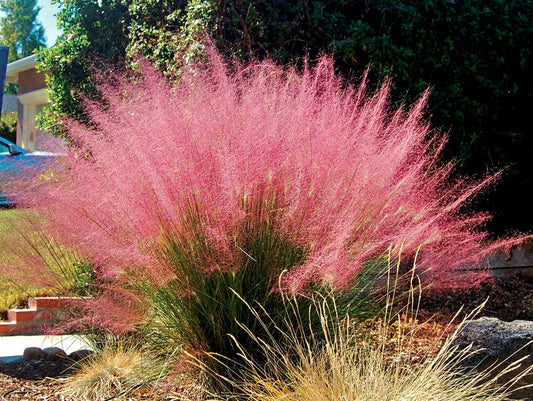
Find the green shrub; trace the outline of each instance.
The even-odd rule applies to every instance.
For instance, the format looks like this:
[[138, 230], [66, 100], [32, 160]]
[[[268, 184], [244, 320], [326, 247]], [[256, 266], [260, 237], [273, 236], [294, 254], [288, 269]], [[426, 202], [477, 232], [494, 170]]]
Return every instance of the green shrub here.
[[222, 53], [241, 57], [272, 58], [279, 62], [300, 65], [307, 54], [312, 61], [325, 52], [333, 54], [337, 69], [350, 79], [361, 76], [369, 65], [369, 83], [376, 88], [386, 75], [394, 77], [393, 100], [411, 102], [429, 86], [432, 90], [428, 111], [434, 126], [450, 132], [449, 144], [446, 149], [446, 160], [458, 160], [464, 174], [475, 174], [510, 166], [499, 189], [485, 200], [480, 210], [489, 208], [495, 219], [491, 226], [493, 230], [517, 229], [525, 231], [533, 229], [533, 218], [525, 197], [515, 195], [516, 188], [532, 186], [533, 180], [530, 165], [533, 149], [530, 109], [533, 100], [533, 49], [533, 0], [450, 1], [446, 0], [290, 1], [243, 0], [239, 1], [216, 0], [158, 1], [133, 0], [100, 2], [96, 0], [59, 0], [62, 7], [59, 19], [64, 32], [56, 47], [42, 51], [43, 69], [50, 71], [49, 82], [52, 105], [45, 118], [45, 128], [64, 133], [60, 128], [65, 116], [74, 116], [86, 121], [88, 116], [83, 111], [80, 92], [92, 99], [99, 98], [86, 68], [98, 58], [123, 65], [127, 64], [126, 60], [140, 55], [147, 58], [168, 75], [176, 75], [181, 65], [180, 53], [187, 52], [192, 58], [201, 51], [203, 32], [207, 30]]
[[[279, 286], [283, 272], [304, 263], [307, 252], [280, 232], [276, 226], [275, 210], [279, 208], [269, 197], [261, 198], [245, 207], [247, 217], [234, 239], [243, 254], [233, 269], [221, 267], [206, 273], [206, 267], [218, 257], [202, 227], [207, 223], [191, 209], [191, 215], [187, 219], [191, 232], [186, 233], [165, 229], [163, 253], [162, 257], [171, 261], [173, 279], [162, 287], [152, 286], [146, 282], [137, 287], [141, 292], [150, 296], [153, 308], [147, 336], [160, 352], [166, 355], [176, 350], [211, 352], [220, 359], [204, 359], [212, 371], [229, 377], [244, 362], [237, 357], [243, 348], [253, 360], [266, 362], [264, 352], [242, 327], [244, 325], [258, 337], [266, 340], [265, 333], [277, 335], [274, 327], [289, 323], [292, 312], [287, 310], [287, 306]], [[336, 296], [340, 316], [350, 315], [361, 320], [376, 313], [383, 306], [376, 291], [379, 279], [385, 274], [387, 261], [378, 259], [366, 264], [353, 279], [354, 285], [348, 290], [335, 290], [317, 286], [318, 291]], [[304, 321], [307, 335], [314, 335], [313, 331], [320, 327], [319, 317], [312, 305], [312, 299], [302, 296], [295, 300], [301, 313], [293, 323], [300, 324]], [[221, 384], [216, 373], [213, 377], [217, 386]], [[265, 220], [265, 213], [271, 214]]]
[[0, 123], [0, 136], [14, 143], [16, 142], [16, 132], [18, 113], [16, 112], [11, 112], [9, 113], [2, 113]]

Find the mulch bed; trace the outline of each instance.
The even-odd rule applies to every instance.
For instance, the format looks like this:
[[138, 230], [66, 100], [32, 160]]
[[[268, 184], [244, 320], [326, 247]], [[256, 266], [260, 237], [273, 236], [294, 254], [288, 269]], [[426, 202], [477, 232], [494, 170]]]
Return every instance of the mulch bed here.
[[[430, 293], [423, 296], [419, 316], [419, 320], [430, 318], [444, 324], [448, 323], [462, 305], [466, 314], [488, 298], [487, 302], [479, 316], [487, 316], [496, 317], [502, 320], [509, 321], [518, 319], [533, 320], [533, 279], [516, 277], [515, 278], [497, 279], [492, 283], [486, 283], [472, 289], [442, 293]], [[72, 401], [61, 392], [66, 376], [72, 373], [68, 363], [62, 360], [57, 361], [40, 360], [38, 361], [22, 361], [10, 363], [0, 363], [0, 401], [27, 400]], [[123, 399], [131, 401], [160, 400], [165, 398], [154, 398], [154, 394], [142, 389], [136, 393]]]
[[[5, 363], [0, 362], [0, 401], [38, 401], [42, 400], [51, 401], [79, 401], [74, 399], [63, 393], [63, 387], [67, 377], [74, 372], [70, 363], [64, 360], [38, 360], [28, 361], [22, 360], [17, 362]], [[122, 398], [117, 397], [117, 399], [128, 401], [137, 401], [164, 400], [164, 397], [160, 397], [154, 398], [155, 393], [147, 389], [141, 388], [132, 394]], [[111, 401], [111, 398], [105, 401]]]
[[421, 304], [420, 319], [430, 319], [445, 323], [449, 322], [462, 306], [463, 310], [462, 316], [469, 313], [484, 302], [487, 301], [478, 316], [494, 317], [504, 321], [523, 320], [533, 320], [533, 277], [516, 277], [495, 278], [493, 282], [482, 283], [473, 288], [457, 290], [441, 293], [427, 293], [422, 296]]
[[62, 361], [56, 361], [39, 360], [35, 361], [24, 361], [8, 363], [0, 363], [0, 392], [1, 400], [36, 400], [63, 401], [68, 400], [58, 393], [66, 376], [69, 364]]

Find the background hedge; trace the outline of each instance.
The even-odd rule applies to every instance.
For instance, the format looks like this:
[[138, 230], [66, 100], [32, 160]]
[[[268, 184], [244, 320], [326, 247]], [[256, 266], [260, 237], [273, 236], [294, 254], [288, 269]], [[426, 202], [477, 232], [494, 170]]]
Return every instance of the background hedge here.
[[88, 93], [92, 97], [99, 97], [90, 81], [87, 65], [97, 60], [126, 64], [139, 54], [151, 60], [170, 77], [179, 73], [178, 51], [194, 57], [201, 53], [201, 39], [207, 31], [222, 52], [246, 59], [253, 55], [258, 58], [269, 57], [281, 62], [299, 65], [307, 54], [312, 62], [321, 53], [332, 53], [338, 70], [350, 81], [357, 81], [370, 65], [370, 83], [375, 87], [388, 75], [394, 81], [393, 98], [396, 103], [411, 103], [429, 86], [432, 92], [427, 115], [434, 126], [449, 133], [450, 138], [445, 157], [458, 163], [460, 173], [478, 176], [506, 167], [501, 183], [477, 203], [479, 207], [490, 211], [495, 217], [489, 229], [498, 234], [511, 230], [532, 231], [533, 213], [527, 190], [533, 186], [532, 80], [533, 0], [406, 0], [402, 1], [382, 0], [349, 1], [345, 0], [300, 1], [232, 0], [108, 0], [99, 5], [97, 0], [59, 0], [63, 8], [59, 18], [64, 32], [56, 47], [44, 51], [41, 57], [44, 68], [52, 72], [49, 82], [51, 87], [52, 113], [44, 125], [59, 133], [64, 114], [85, 119], [76, 91]]

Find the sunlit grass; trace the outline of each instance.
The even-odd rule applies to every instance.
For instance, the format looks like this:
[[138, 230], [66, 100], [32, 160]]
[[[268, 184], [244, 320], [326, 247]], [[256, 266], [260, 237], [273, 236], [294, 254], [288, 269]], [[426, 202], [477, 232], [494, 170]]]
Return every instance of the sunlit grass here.
[[11, 307], [21, 306], [27, 298], [33, 296], [56, 295], [66, 294], [77, 286], [80, 267], [76, 262], [82, 259], [77, 252], [69, 249], [59, 244], [52, 238], [43, 234], [38, 225], [42, 220], [33, 209], [0, 209], [0, 313], [4, 312]]
[[150, 353], [138, 346], [134, 346], [123, 340], [106, 344], [95, 354], [88, 357], [75, 366], [76, 373], [67, 379], [64, 393], [76, 400], [88, 400], [95, 401], [119, 398], [137, 390], [145, 391], [153, 385], [165, 370], [165, 364]]
[[[481, 307], [468, 316], [451, 331], [451, 326], [433, 339], [433, 350], [417, 362], [410, 356], [418, 354], [418, 329], [424, 327], [413, 320], [401, 323], [391, 338], [391, 325], [402, 316], [393, 314], [389, 315], [373, 330], [366, 332], [354, 327], [348, 318], [339, 324], [335, 322], [337, 313], [335, 305], [319, 295], [314, 300], [321, 323], [320, 339], [314, 336], [302, 336], [302, 327], [291, 325], [275, 328], [285, 334], [284, 341], [292, 345], [292, 353], [287, 353], [285, 344], [256, 340], [266, 354], [267, 363], [259, 364], [246, 357], [245, 350], [240, 349], [245, 361], [240, 371], [242, 380], [239, 384], [230, 380], [230, 387], [239, 389], [239, 395], [245, 399], [257, 401], [327, 401], [334, 400], [357, 401], [467, 401], [502, 401], [507, 399], [518, 380], [531, 372], [533, 368], [524, 357], [513, 363], [506, 360], [486, 370], [478, 371], [468, 369], [461, 363], [474, 352], [469, 348], [460, 349], [454, 345], [453, 341], [466, 322], [478, 313]], [[500, 384], [499, 380], [509, 373], [512, 378]], [[523, 372], [519, 370], [520, 364], [527, 366]], [[251, 338], [256, 338], [252, 331], [248, 331]], [[299, 313], [295, 303], [295, 313]], [[365, 334], [370, 336], [364, 341]]]
[[23, 216], [28, 213], [32, 212], [28, 210], [6, 209], [0, 209], [0, 260], [3, 262], [8, 262], [12, 260], [14, 256], [11, 251], [7, 245], [9, 243], [16, 237], [16, 233], [13, 230], [12, 224], [12, 220]]
[[[12, 221], [19, 218], [23, 218], [29, 214], [34, 213], [30, 210], [0, 209], [0, 265], [6, 265], [15, 263], [17, 257], [13, 250], [13, 246], [19, 246], [19, 236], [12, 226]], [[38, 288], [27, 288], [23, 289], [11, 281], [6, 279], [3, 275], [4, 271], [1, 271], [2, 278], [0, 281], [0, 313], [4, 312], [11, 307], [15, 305], [21, 300], [28, 296], [35, 295], [40, 292]]]

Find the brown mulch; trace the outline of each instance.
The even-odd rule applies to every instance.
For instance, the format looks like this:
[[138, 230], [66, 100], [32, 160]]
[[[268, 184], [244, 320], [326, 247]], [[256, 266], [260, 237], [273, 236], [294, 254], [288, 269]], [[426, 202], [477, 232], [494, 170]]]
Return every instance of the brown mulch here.
[[[51, 401], [77, 401], [62, 392], [67, 377], [75, 372], [70, 363], [65, 360], [41, 360], [27, 361], [23, 360], [18, 362], [4, 363], [0, 362], [0, 401], [38, 401], [42, 400]], [[143, 388], [139, 388], [131, 394], [118, 399], [125, 401], [141, 401], [164, 400], [165, 398], [160, 391]], [[112, 401], [111, 397], [108, 401]]]
[[[423, 294], [419, 315], [419, 322], [431, 317], [438, 324], [447, 324], [462, 305], [466, 313], [474, 309], [488, 298], [487, 303], [481, 311], [479, 316], [487, 316], [496, 317], [502, 320], [510, 321], [518, 319], [533, 320], [533, 278], [516, 278], [496, 279], [491, 283], [484, 283], [473, 289], [461, 290], [451, 292]], [[66, 377], [73, 372], [66, 361], [54, 361], [40, 360], [38, 361], [22, 361], [10, 363], [0, 363], [0, 401], [18, 401], [22, 400], [35, 401], [45, 400], [50, 401], [72, 401], [67, 396], [61, 393]], [[132, 401], [165, 400], [163, 395], [156, 396], [150, 389], [139, 389], [138, 391], [122, 399]]]
[[63, 401], [67, 400], [58, 391], [64, 381], [68, 371], [69, 364], [64, 361], [58, 361], [39, 360], [35, 361], [26, 361], [7, 363], [0, 362], [0, 396], [2, 401], [7, 400], [36, 400]]
[[442, 293], [434, 292], [427, 292], [422, 296], [419, 320], [431, 319], [447, 324], [462, 307], [463, 311], [459, 317], [469, 313], [486, 301], [478, 316], [494, 317], [504, 321], [523, 320], [533, 320], [533, 277], [516, 277], [495, 278], [490, 282], [482, 283], [475, 287], [467, 289], [459, 289]]

